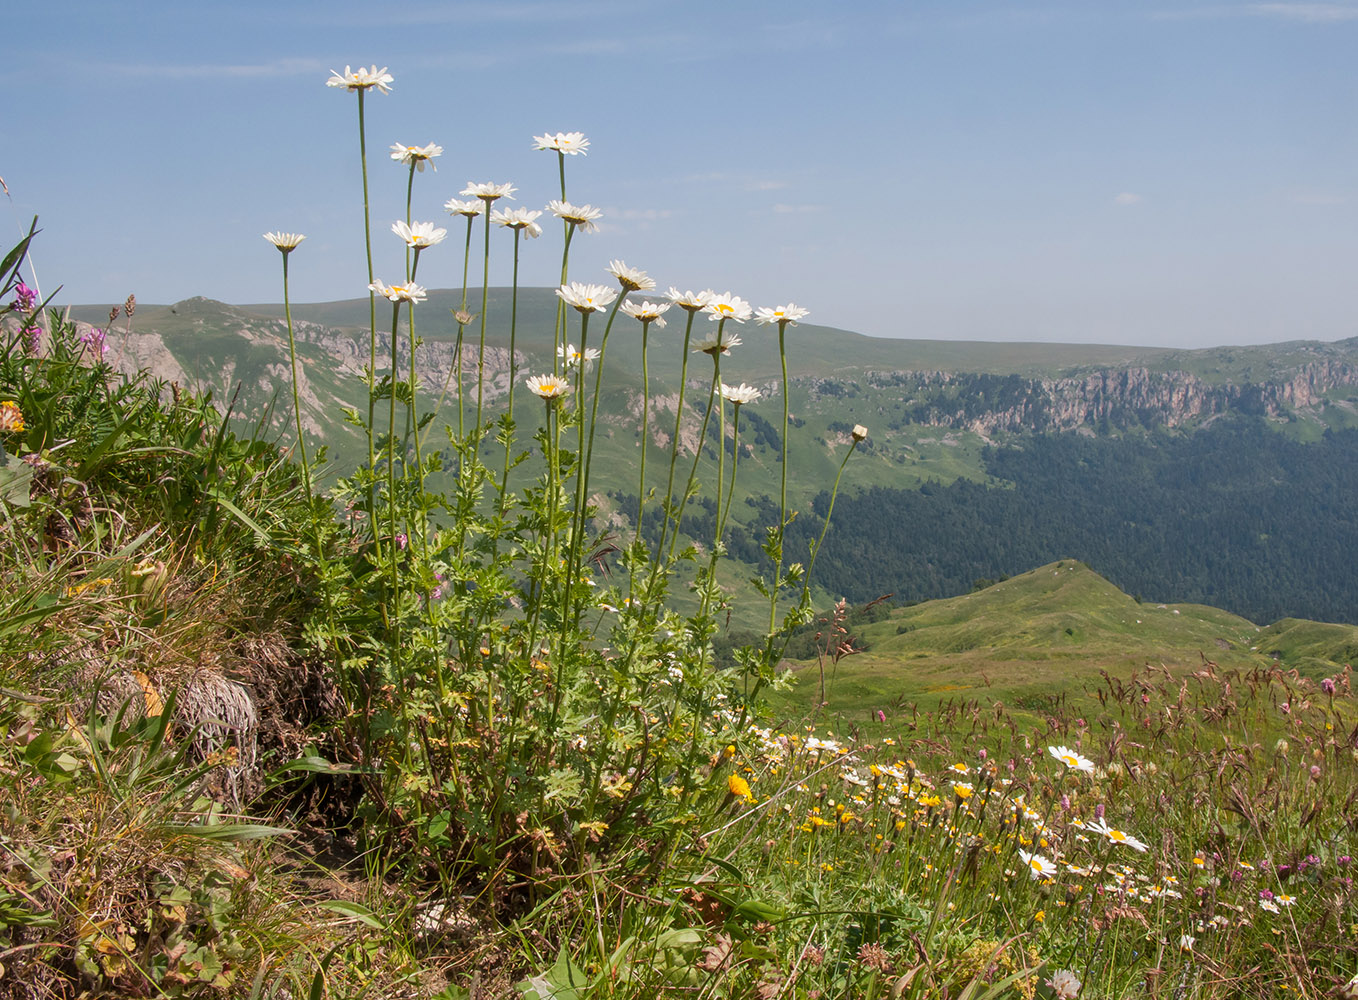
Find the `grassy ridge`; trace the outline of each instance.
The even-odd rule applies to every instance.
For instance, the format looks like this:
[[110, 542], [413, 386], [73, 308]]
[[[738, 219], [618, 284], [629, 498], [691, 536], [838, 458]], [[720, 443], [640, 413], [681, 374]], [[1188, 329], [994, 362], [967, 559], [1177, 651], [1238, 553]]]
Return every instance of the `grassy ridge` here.
[[[1147, 665], [1166, 666], [1177, 673], [1196, 669], [1209, 659], [1224, 668], [1253, 669], [1276, 664], [1315, 679], [1338, 670], [1358, 653], [1358, 626], [1286, 619], [1264, 629], [1241, 617], [1205, 605], [1140, 603], [1079, 562], [1063, 559], [972, 593], [897, 609], [884, 619], [853, 630], [855, 645], [866, 650], [827, 665], [825, 713], [875, 732], [885, 728], [875, 720], [879, 708], [895, 716], [908, 705], [931, 711], [947, 701], [972, 698], [1038, 712], [1064, 698], [1092, 709], [1090, 692], [1105, 672], [1122, 678]], [[793, 686], [776, 697], [776, 708], [795, 717], [819, 700], [820, 668], [816, 660], [795, 661]]]

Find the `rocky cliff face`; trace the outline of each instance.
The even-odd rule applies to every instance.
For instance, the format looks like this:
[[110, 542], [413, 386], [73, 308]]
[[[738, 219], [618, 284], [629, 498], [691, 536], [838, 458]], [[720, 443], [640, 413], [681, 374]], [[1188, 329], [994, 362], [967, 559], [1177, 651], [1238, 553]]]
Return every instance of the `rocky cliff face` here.
[[1173, 427], [1232, 410], [1276, 416], [1289, 410], [1313, 408], [1321, 403], [1325, 393], [1342, 386], [1358, 386], [1358, 367], [1335, 359], [1305, 363], [1264, 383], [1211, 383], [1187, 372], [1153, 372], [1143, 367], [1100, 370], [1080, 377], [1029, 379], [1013, 376], [936, 372], [873, 373], [868, 384], [885, 391], [906, 389], [910, 394], [907, 410], [911, 422], [969, 430], [982, 435], [1018, 430], [1045, 431], [1132, 425]]
[[[279, 427], [291, 420], [289, 392], [291, 370], [285, 321], [254, 316], [213, 300], [194, 298], [173, 306], [173, 330], [124, 330], [116, 326], [108, 335], [106, 358], [116, 368], [130, 375], [141, 371], [194, 392], [212, 390], [215, 405], [223, 411], [234, 398], [236, 413], [263, 412], [276, 397], [272, 418]], [[322, 434], [343, 406], [354, 405], [363, 394], [355, 380], [368, 366], [370, 346], [368, 336], [296, 319], [292, 326], [301, 358], [298, 375], [304, 425], [311, 433]], [[416, 352], [416, 375], [422, 393], [437, 398], [446, 388], [450, 398], [455, 391], [456, 344], [451, 341], [424, 341]], [[510, 377], [509, 352], [502, 348], [486, 347], [484, 400], [491, 403], [508, 392]], [[478, 346], [473, 335], [461, 347], [463, 387], [474, 384], [478, 363]], [[391, 333], [378, 331], [377, 347], [379, 376], [390, 364]], [[403, 331], [398, 340], [398, 372], [409, 378], [409, 342]], [[522, 352], [517, 352], [520, 367], [527, 361]], [[82, 332], [91, 324], [77, 323]]]

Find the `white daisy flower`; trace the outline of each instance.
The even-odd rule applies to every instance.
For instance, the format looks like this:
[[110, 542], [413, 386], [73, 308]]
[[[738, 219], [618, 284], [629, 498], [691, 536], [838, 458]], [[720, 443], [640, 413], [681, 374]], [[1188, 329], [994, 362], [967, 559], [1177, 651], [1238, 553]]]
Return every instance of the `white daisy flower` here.
[[533, 148], [537, 150], [550, 150], [569, 155], [586, 155], [590, 142], [582, 132], [556, 132], [534, 137], [534, 143]]
[[1054, 878], [1058, 870], [1056, 865], [1049, 859], [1037, 853], [1032, 853], [1019, 849], [1018, 854], [1029, 871], [1031, 878], [1037, 880]]
[[753, 310], [749, 303], [737, 296], [727, 293], [719, 295], [714, 295], [706, 307], [712, 321], [731, 319], [742, 323], [753, 315]]
[[616, 278], [624, 290], [629, 291], [645, 290], [650, 291], [656, 289], [656, 282], [644, 271], [637, 268], [630, 267], [620, 260], [612, 260], [605, 270]]
[[661, 315], [671, 307], [669, 303], [658, 304], [647, 301], [638, 304], [631, 301], [625, 301], [620, 308], [623, 312], [644, 323], [651, 323], [658, 328], [664, 328], [666, 322]]
[[1095, 769], [1094, 763], [1074, 750], [1063, 745], [1047, 747], [1049, 754], [1072, 770], [1080, 772], [1092, 774]]
[[1148, 851], [1147, 845], [1135, 837], [1121, 830], [1110, 826], [1102, 820], [1097, 820], [1086, 827], [1091, 831], [1102, 835], [1115, 844], [1122, 844], [1130, 847], [1140, 852]]
[[792, 303], [775, 307], [762, 307], [756, 310], [755, 317], [757, 323], [764, 325], [779, 324], [780, 326], [787, 325], [794, 325], [809, 314], [809, 310], [799, 307]]
[[451, 214], [464, 216], [470, 218], [480, 215], [484, 208], [483, 204], [478, 200], [463, 201], [458, 199], [451, 199], [444, 203], [444, 208]]
[[572, 391], [568, 381], [556, 375], [547, 374], [529, 377], [526, 381], [527, 388], [536, 395], [546, 400], [560, 399]]
[[556, 294], [568, 305], [583, 313], [600, 311], [617, 299], [617, 291], [604, 285], [572, 282], [555, 290]]
[[262, 236], [285, 254], [289, 253], [293, 250], [305, 239], [305, 235], [281, 232], [268, 232]]
[[368, 286], [370, 290], [385, 297], [390, 301], [413, 303], [424, 301], [426, 297], [426, 288], [412, 282], [402, 285], [387, 285], [380, 280], [376, 280]]
[[705, 309], [712, 300], [715, 295], [714, 291], [708, 290], [697, 292], [689, 291], [681, 292], [672, 285], [667, 294], [672, 303], [689, 312], [693, 313]]
[[742, 383], [738, 386], [732, 386], [722, 383], [719, 390], [722, 397], [737, 406], [753, 402], [761, 397], [762, 393], [759, 389]]
[[433, 246], [443, 241], [447, 234], [446, 229], [436, 228], [432, 222], [417, 222], [409, 225], [403, 221], [396, 221], [391, 228], [393, 233], [405, 242], [409, 248], [423, 249]]
[[395, 143], [390, 147], [392, 151], [390, 155], [393, 160], [408, 166], [413, 165], [418, 172], [423, 172], [426, 163], [436, 171], [432, 159], [442, 154], [443, 148], [433, 143], [422, 146], [411, 146]]
[[497, 224], [510, 229], [523, 232], [528, 238], [536, 238], [542, 235], [542, 228], [534, 221], [543, 213], [539, 210], [532, 210], [525, 208], [496, 209], [491, 216], [491, 221]]
[[569, 344], [557, 348], [557, 355], [565, 361], [568, 366], [578, 366], [582, 364], [589, 364], [599, 359], [601, 355], [600, 350], [593, 348], [587, 348], [582, 352], [573, 345]]
[[384, 94], [390, 92], [390, 84], [394, 82], [386, 67], [379, 70], [374, 64], [369, 70], [361, 66], [356, 70], [352, 70], [347, 64], [343, 75], [331, 69], [332, 76], [327, 80], [327, 86], [346, 89], [350, 91], [365, 91], [374, 87]]
[[477, 182], [468, 182], [467, 186], [460, 192], [462, 195], [479, 198], [488, 204], [497, 199], [503, 197], [512, 198], [514, 193], [517, 189], [509, 183]]
[[694, 345], [693, 351], [714, 355], [718, 353], [729, 356], [731, 348], [742, 343], [741, 338], [735, 333], [722, 329]]
[[586, 233], [597, 231], [596, 221], [603, 216], [601, 210], [587, 204], [577, 206], [569, 202], [558, 200], [554, 200], [549, 203], [548, 209], [555, 215]]

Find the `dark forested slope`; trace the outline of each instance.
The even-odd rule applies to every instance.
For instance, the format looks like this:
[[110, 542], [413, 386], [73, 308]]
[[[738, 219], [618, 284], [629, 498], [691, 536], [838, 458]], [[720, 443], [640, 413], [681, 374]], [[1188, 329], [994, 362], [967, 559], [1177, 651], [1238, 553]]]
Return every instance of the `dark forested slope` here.
[[[1163, 433], [1096, 439], [1074, 434], [1036, 435], [1012, 446], [988, 448], [983, 459], [995, 486], [960, 480], [946, 486], [927, 484], [915, 491], [874, 488], [838, 499], [832, 528], [816, 567], [818, 585], [856, 601], [894, 592], [899, 600], [925, 599], [963, 592], [977, 580], [1015, 574], [1062, 557], [1081, 560], [1125, 590], [1146, 600], [1202, 602], [1266, 623], [1288, 616], [1358, 622], [1358, 431], [1329, 432], [1320, 441], [1305, 445], [1273, 430], [1262, 419], [1224, 419], [1192, 434]], [[799, 518], [790, 528], [792, 549], [803, 558], [829, 497], [822, 493], [815, 501], [816, 518]]]

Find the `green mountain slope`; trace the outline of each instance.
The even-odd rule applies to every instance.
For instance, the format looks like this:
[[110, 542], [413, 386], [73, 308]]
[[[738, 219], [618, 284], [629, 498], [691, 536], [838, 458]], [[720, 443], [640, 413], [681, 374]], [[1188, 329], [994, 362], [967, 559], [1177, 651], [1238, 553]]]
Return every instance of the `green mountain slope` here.
[[[790, 491], [796, 548], [817, 535], [825, 497], [857, 423], [871, 432], [846, 472], [843, 497], [816, 582], [828, 593], [863, 601], [886, 591], [919, 599], [955, 592], [979, 577], [997, 577], [1066, 554], [1080, 558], [1137, 594], [1189, 596], [1264, 620], [1290, 615], [1358, 621], [1358, 568], [1333, 560], [1356, 521], [1343, 477], [1308, 473], [1323, 450], [1342, 469], [1349, 451], [1326, 435], [1358, 426], [1358, 340], [1189, 351], [1104, 346], [883, 340], [810, 323], [788, 328]], [[146, 369], [191, 391], [208, 391], [242, 423], [288, 441], [292, 428], [286, 331], [278, 304], [235, 306], [197, 297], [169, 306], [139, 306], [130, 334], [119, 324], [109, 335], [110, 358], [126, 370]], [[650, 337], [650, 440], [641, 441], [642, 376], [639, 325], [620, 314], [609, 339], [592, 487], [623, 533], [640, 486], [634, 478], [644, 446], [656, 490], [674, 426], [685, 316], [672, 309], [669, 325]], [[347, 408], [366, 409], [362, 374], [369, 357], [368, 300], [294, 305], [304, 423], [312, 446], [326, 444], [336, 476], [366, 457], [362, 434], [343, 417]], [[742, 411], [740, 473], [728, 544], [737, 558], [754, 565], [781, 475], [782, 393], [776, 334], [747, 323], [737, 329], [743, 341], [722, 364], [722, 379], [759, 386], [766, 397]], [[416, 363], [422, 413], [441, 403], [428, 446], [438, 448], [444, 424], [456, 425], [455, 321], [461, 293], [436, 289], [416, 311]], [[1281, 443], [1205, 463], [1215, 475], [1157, 491], [1176, 440], [1203, 439], [1239, 418], [1261, 421]], [[550, 369], [557, 300], [548, 288], [521, 291], [514, 338], [518, 378]], [[496, 288], [486, 311], [486, 407], [493, 416], [504, 407], [510, 385], [509, 290]], [[706, 356], [690, 355], [681, 452], [688, 467], [713, 368]], [[714, 430], [696, 461], [706, 497], [713, 496], [719, 447]], [[479, 315], [467, 329], [461, 364], [465, 382], [474, 378], [481, 331]], [[1149, 475], [1114, 488], [1100, 470], [1133, 464]], [[378, 330], [378, 374], [390, 364], [390, 330]], [[104, 307], [77, 307], [74, 315], [102, 325]], [[530, 402], [518, 411], [522, 432], [541, 416]], [[398, 336], [398, 368], [408, 370], [408, 330]], [[589, 346], [601, 345], [605, 322], [591, 324]], [[579, 344], [579, 316], [570, 315], [568, 340]], [[693, 337], [705, 337], [712, 325], [699, 316]], [[1204, 444], [1182, 468], [1203, 466]], [[693, 538], [711, 537], [698, 517]], [[480, 292], [471, 293], [468, 308], [480, 312]], [[391, 313], [381, 302], [379, 326]], [[1309, 452], [1297, 442], [1324, 443]]]
[[[1081, 700], [1103, 671], [1124, 678], [1140, 667], [1166, 668], [1177, 674], [1199, 669], [1209, 660], [1221, 669], [1279, 666], [1316, 678], [1338, 673], [1358, 649], [1358, 627], [1287, 619], [1265, 629], [1220, 609], [1194, 604], [1152, 604], [1139, 602], [1081, 563], [1064, 559], [972, 593], [893, 610], [887, 618], [852, 630], [855, 645], [866, 650], [825, 665], [826, 714], [869, 726], [878, 709], [893, 718], [949, 700], [976, 700], [982, 708], [998, 701], [1035, 712], [1061, 698]], [[813, 709], [820, 697], [821, 667], [813, 658], [793, 662], [792, 688], [773, 697], [779, 710], [795, 718]]]

